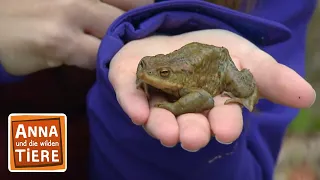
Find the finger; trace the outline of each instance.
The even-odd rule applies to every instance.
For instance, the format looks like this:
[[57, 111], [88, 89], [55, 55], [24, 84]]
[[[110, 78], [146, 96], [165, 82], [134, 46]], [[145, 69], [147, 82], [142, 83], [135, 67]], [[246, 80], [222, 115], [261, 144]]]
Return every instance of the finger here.
[[96, 59], [98, 48], [99, 48], [100, 40], [92, 36], [84, 34], [78, 34], [74, 39], [74, 43], [70, 43], [73, 44], [69, 47], [64, 47], [69, 50], [70, 57], [67, 57], [64, 64], [70, 65], [74, 65], [81, 68], [92, 69], [94, 69], [96, 65]]
[[[154, 0], [134, 0], [136, 1], [128, 0], [121, 0], [123, 1], [115, 0], [100, 0], [103, 2], [114, 6], [122, 9], [123, 10], [127, 11], [131, 9], [132, 9], [145, 5], [154, 3]], [[133, 2], [135, 3], [132, 3]]]
[[76, 38], [74, 45], [74, 49], [69, 51], [73, 54], [72, 55], [69, 59], [68, 57], [66, 64], [69, 65], [74, 65], [78, 67], [89, 69], [94, 69], [96, 66], [96, 59], [98, 51], [99, 46], [101, 41], [99, 39], [89, 35], [83, 34], [79, 34]]
[[[110, 82], [112, 85], [115, 91], [118, 102], [124, 111], [131, 119], [136, 125], [141, 125], [146, 123], [149, 115], [149, 106], [148, 101], [144, 92], [136, 88], [135, 80], [135, 76], [134, 72], [130, 72], [129, 70], [120, 68], [124, 66], [120, 66], [114, 65], [117, 63], [113, 63], [110, 65], [109, 78]], [[121, 59], [113, 59], [112, 61], [116, 61]]]
[[179, 130], [178, 125], [176, 119], [173, 114], [166, 110], [161, 108], [151, 108], [150, 115], [148, 121], [146, 122], [145, 127], [146, 131], [156, 138], [159, 139], [162, 144], [167, 147], [171, 147], [175, 146], [178, 141], [179, 137]]
[[286, 66], [278, 63], [270, 56], [263, 52], [259, 51], [259, 54], [253, 57], [256, 57], [255, 61], [249, 61], [245, 62], [244, 67], [248, 68], [253, 74], [257, 82], [258, 87], [260, 92], [262, 96], [276, 103], [297, 108], [308, 108], [314, 103], [315, 99], [315, 91], [310, 84], [306, 81], [298, 74], [294, 71]]
[[189, 113], [188, 114], [184, 114], [178, 117], [178, 119], [177, 119], [180, 131], [180, 140], [182, 148], [189, 151], [193, 152], [197, 151], [208, 144], [209, 141], [211, 136], [211, 132], [208, 120], [203, 114], [199, 114]]
[[130, 117], [134, 124], [139, 125], [145, 124], [146, 123], [149, 116], [149, 107], [146, 96], [142, 91], [135, 89], [135, 85], [129, 84], [127, 85], [123, 84], [119, 84], [121, 85], [115, 87], [115, 90], [118, 102], [126, 114]]
[[118, 17], [124, 13], [125, 12], [115, 7], [105, 3], [103, 3], [99, 1], [88, 1], [89, 3], [88, 7], [85, 7], [83, 12], [81, 21], [85, 32], [94, 36], [101, 39], [104, 35], [105, 35], [106, 31], [112, 22]]
[[240, 135], [243, 128], [242, 110], [238, 104], [232, 104], [224, 105], [224, 102], [229, 98], [225, 97], [218, 96], [214, 98], [215, 102], [215, 107], [209, 112], [209, 116], [208, 116], [210, 124], [210, 126], [217, 140], [218, 141], [224, 144], [229, 144], [236, 140]]

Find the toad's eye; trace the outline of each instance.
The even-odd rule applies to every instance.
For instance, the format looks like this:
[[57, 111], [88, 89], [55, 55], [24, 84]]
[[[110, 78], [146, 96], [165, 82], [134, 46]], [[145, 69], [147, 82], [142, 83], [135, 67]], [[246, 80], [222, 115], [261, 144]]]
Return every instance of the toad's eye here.
[[170, 71], [166, 69], [162, 69], [161, 71], [160, 69], [160, 75], [163, 77], [168, 77], [170, 73]]

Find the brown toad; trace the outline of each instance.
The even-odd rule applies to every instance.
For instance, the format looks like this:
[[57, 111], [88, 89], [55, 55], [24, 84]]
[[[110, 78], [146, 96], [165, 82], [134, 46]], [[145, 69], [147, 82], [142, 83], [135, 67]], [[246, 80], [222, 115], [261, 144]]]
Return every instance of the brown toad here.
[[217, 47], [213, 45], [209, 45], [196, 42], [192, 42], [166, 55], [160, 54], [153, 56], [147, 56], [142, 58], [138, 64], [137, 73], [137, 88], [141, 87], [148, 94], [147, 87], [151, 86], [177, 98], [175, 102], [162, 102], [155, 105], [157, 107], [163, 108], [168, 110], [176, 116], [187, 113], [199, 113], [214, 107], [214, 102], [213, 97], [220, 94], [231, 97], [224, 104], [237, 103], [247, 108], [251, 113], [255, 105], [258, 101], [258, 90], [253, 76], [248, 69], [243, 69], [239, 71], [232, 60], [227, 49], [223, 47]]

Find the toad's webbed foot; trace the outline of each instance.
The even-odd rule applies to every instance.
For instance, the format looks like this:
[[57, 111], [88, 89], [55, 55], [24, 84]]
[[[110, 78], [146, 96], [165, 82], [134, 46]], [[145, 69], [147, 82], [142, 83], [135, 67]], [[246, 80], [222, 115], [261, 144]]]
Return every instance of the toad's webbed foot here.
[[157, 107], [166, 109], [171, 112], [176, 116], [178, 116], [187, 113], [200, 113], [206, 110], [208, 110], [214, 107], [214, 101], [212, 97], [207, 91], [200, 89], [194, 89], [190, 90], [188, 89], [184, 89], [180, 91], [181, 98], [177, 100], [178, 101], [172, 103], [168, 102], [164, 102], [158, 103], [154, 106]]
[[224, 92], [223, 91], [222, 96], [227, 96], [231, 98], [227, 100], [226, 100], [224, 104], [237, 103], [243, 106], [249, 110], [251, 112], [253, 112], [254, 108], [255, 103], [256, 104], [258, 97], [256, 96], [258, 96], [256, 91], [258, 90], [255, 90], [253, 94], [250, 96], [246, 98], [241, 98], [235, 97], [232, 93], [228, 92]]

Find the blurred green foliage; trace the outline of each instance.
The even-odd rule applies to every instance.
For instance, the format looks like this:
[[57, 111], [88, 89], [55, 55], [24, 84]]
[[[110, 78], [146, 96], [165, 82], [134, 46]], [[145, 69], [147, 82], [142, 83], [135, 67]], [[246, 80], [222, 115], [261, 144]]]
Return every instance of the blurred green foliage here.
[[314, 114], [311, 109], [301, 109], [297, 117], [295, 119], [290, 125], [288, 129], [288, 133], [293, 134], [301, 133], [306, 134], [308, 134], [316, 132], [320, 132], [320, 117], [318, 116], [314, 116]]

